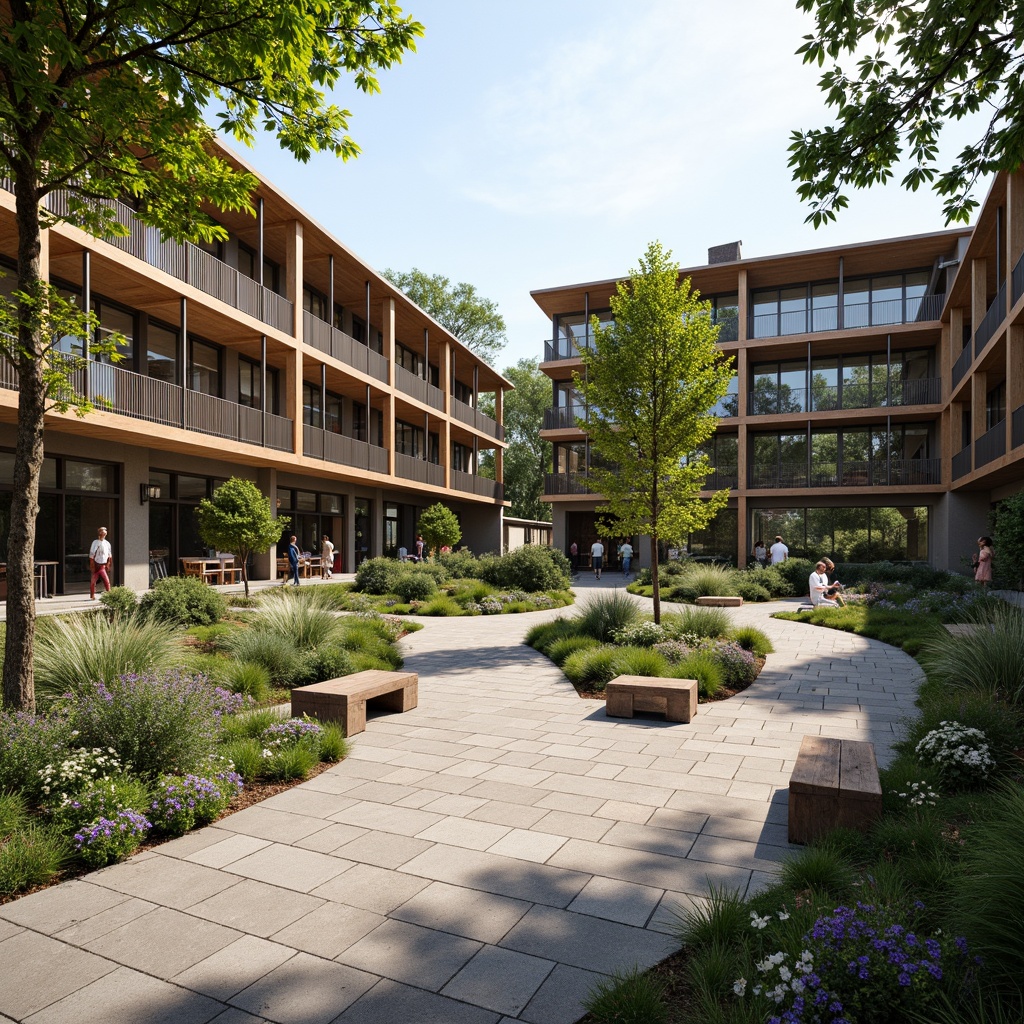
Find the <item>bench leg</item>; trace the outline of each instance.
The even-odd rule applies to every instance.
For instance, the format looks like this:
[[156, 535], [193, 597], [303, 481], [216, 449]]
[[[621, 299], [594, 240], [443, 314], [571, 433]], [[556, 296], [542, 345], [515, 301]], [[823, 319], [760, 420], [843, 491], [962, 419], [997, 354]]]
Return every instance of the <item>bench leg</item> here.
[[366, 727], [366, 700], [349, 700], [345, 709], [343, 718], [346, 738], [364, 732]]
[[666, 720], [684, 723], [689, 723], [697, 711], [696, 691], [692, 690], [670, 693], [667, 698], [665, 716]]
[[418, 706], [418, 687], [415, 683], [408, 686], [401, 687], [393, 692], [371, 699], [375, 706], [384, 708], [388, 711], [399, 713], [414, 709]]
[[634, 713], [633, 704], [633, 695], [629, 693], [620, 693], [616, 692], [608, 695], [606, 701], [606, 715], [612, 717], [632, 718]]

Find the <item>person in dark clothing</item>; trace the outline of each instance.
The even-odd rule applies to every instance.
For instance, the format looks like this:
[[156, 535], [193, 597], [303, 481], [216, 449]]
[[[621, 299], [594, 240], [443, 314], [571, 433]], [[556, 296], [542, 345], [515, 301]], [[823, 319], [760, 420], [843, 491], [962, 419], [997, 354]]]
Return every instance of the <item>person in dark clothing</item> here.
[[291, 535], [288, 551], [289, 569], [292, 584], [296, 586], [300, 585], [299, 571], [300, 555], [296, 535]]

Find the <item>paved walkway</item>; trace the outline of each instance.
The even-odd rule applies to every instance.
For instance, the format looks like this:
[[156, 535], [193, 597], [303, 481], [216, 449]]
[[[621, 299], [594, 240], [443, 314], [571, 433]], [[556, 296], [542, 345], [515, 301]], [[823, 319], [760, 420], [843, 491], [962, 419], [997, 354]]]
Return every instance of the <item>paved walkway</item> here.
[[[738, 698], [704, 707], [691, 725], [606, 718], [602, 703], [580, 700], [553, 664], [520, 643], [527, 627], [555, 613], [464, 619], [432, 619], [406, 641], [407, 665], [420, 673], [420, 708], [373, 718], [344, 762], [297, 788], [126, 862], [0, 907], [0, 1016], [33, 1024], [255, 1024], [261, 1020], [287, 1024], [498, 1024], [570, 1024], [581, 1015], [580, 999], [602, 975], [635, 964], [648, 967], [672, 951], [672, 910], [705, 893], [709, 882], [744, 890], [763, 883], [787, 854], [785, 788], [803, 734], [873, 739], [883, 761], [921, 676], [914, 661], [897, 650], [855, 636], [767, 618], [777, 604], [743, 607], [733, 618], [765, 627], [777, 646], [758, 682]], [[581, 600], [596, 586], [584, 578]]]

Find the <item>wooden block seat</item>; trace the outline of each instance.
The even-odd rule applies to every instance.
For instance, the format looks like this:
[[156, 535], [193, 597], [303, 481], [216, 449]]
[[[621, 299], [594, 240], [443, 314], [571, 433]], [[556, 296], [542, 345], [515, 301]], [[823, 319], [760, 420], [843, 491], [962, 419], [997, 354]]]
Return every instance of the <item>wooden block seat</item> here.
[[697, 714], [698, 684], [696, 680], [637, 676], [619, 676], [606, 685], [606, 714], [611, 717], [633, 718], [635, 711], [663, 713], [667, 721], [687, 723]]
[[740, 607], [743, 603], [742, 597], [736, 596], [698, 596], [695, 603], [699, 606], [722, 607]]
[[882, 793], [874, 748], [870, 742], [805, 735], [790, 782], [788, 813], [788, 838], [791, 843], [806, 844], [834, 828], [845, 827], [866, 831], [882, 814]]
[[346, 737], [365, 731], [367, 701], [375, 701], [385, 709], [396, 712], [405, 712], [418, 706], [418, 674], [414, 672], [368, 670], [294, 689], [291, 696], [292, 716], [306, 715], [322, 720], [342, 723]]

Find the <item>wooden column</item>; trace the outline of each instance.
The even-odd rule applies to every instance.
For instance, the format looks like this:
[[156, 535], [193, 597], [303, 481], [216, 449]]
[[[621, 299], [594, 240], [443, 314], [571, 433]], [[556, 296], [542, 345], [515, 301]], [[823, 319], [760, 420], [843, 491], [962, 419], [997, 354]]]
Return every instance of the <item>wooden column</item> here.
[[[503, 483], [503, 463], [504, 447], [500, 444], [496, 444], [494, 449], [495, 455], [495, 480], [500, 483]], [[499, 385], [495, 390], [494, 408], [496, 421], [501, 425], [503, 422], [503, 390]]]
[[303, 284], [303, 225], [297, 220], [285, 225], [285, 295], [293, 304], [294, 319], [292, 332], [298, 345], [285, 361], [285, 415], [293, 420], [293, 452], [300, 457], [303, 453], [303, 404], [302, 397], [303, 375], [303, 360], [301, 346], [303, 338], [302, 296]]

